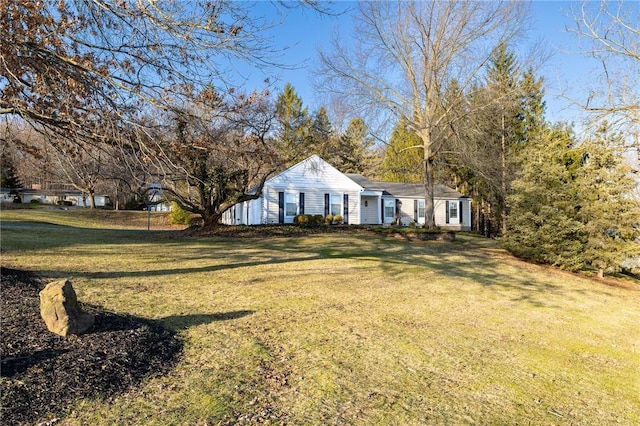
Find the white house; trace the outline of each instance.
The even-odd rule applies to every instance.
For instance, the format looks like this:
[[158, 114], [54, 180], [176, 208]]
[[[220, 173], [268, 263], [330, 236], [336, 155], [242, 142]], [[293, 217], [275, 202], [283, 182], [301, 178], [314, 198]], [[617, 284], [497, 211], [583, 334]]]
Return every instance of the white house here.
[[[89, 194], [74, 190], [47, 190], [23, 189], [18, 191], [21, 203], [26, 204], [33, 202], [44, 204], [55, 205], [66, 204], [81, 207], [86, 207], [90, 205]], [[94, 199], [96, 207], [104, 207], [109, 203], [109, 199], [108, 195], [102, 194], [94, 194]]]
[[[424, 223], [424, 189], [423, 185], [386, 182], [373, 182], [359, 175], [344, 174], [315, 154], [266, 181], [261, 196], [257, 199], [237, 204], [223, 214], [223, 223], [230, 225], [286, 224], [293, 223], [295, 216], [300, 214], [321, 215], [342, 215], [344, 224], [373, 225], [390, 224], [399, 220], [404, 226], [411, 222]], [[461, 230], [471, 230], [471, 199], [444, 185], [435, 185], [435, 225], [445, 228]]]
[[362, 189], [359, 185], [318, 156], [314, 155], [269, 179], [265, 183], [262, 194], [258, 199], [240, 203], [227, 211], [223, 217], [223, 224], [282, 224], [293, 223], [295, 216], [301, 214], [342, 215], [345, 223], [359, 223], [359, 197]]

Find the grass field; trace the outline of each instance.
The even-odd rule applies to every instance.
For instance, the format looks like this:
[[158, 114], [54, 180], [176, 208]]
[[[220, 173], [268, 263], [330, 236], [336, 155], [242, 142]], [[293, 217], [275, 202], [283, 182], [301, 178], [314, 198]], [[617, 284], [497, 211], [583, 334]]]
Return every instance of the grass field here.
[[127, 425], [284, 424], [307, 425], [344, 424], [418, 425], [429, 424], [640, 425], [640, 284], [629, 282], [617, 286], [518, 261], [484, 238], [460, 237], [454, 242], [410, 242], [366, 234], [332, 234], [290, 238], [179, 238], [173, 233], [112, 230], [101, 217], [92, 223], [88, 213], [16, 211], [2, 211], [2, 266], [31, 270], [47, 278], [70, 277], [81, 301], [112, 311], [161, 320], [179, 332], [185, 343], [184, 357], [169, 375], [147, 381], [143, 386], [110, 400], [80, 400], [57, 425]]

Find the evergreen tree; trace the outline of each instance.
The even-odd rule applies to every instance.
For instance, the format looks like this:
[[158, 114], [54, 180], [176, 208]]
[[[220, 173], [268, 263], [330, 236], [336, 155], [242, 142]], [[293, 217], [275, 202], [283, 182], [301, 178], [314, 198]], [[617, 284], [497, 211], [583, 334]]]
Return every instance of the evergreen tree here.
[[372, 149], [374, 144], [373, 140], [369, 135], [368, 127], [362, 118], [352, 118], [345, 131], [337, 140], [337, 148], [335, 154], [334, 161], [337, 168], [346, 173], [356, 173], [370, 176], [375, 173], [376, 166], [375, 161], [376, 156]]
[[308, 155], [313, 153], [318, 155], [322, 158], [331, 163], [334, 163], [335, 149], [334, 133], [332, 125], [328, 117], [327, 112], [325, 107], [321, 107], [314, 115], [311, 125], [311, 130], [309, 146], [309, 152], [305, 153]]
[[22, 187], [22, 185], [14, 167], [12, 158], [7, 154], [6, 150], [3, 149], [2, 155], [0, 157], [0, 180], [1, 178], [0, 186], [11, 189], [18, 189]]
[[543, 82], [542, 78], [536, 78], [532, 68], [523, 73], [518, 89], [519, 99], [518, 123], [520, 124], [519, 134], [521, 138], [516, 146], [519, 149], [524, 146], [530, 140], [535, 140], [541, 136], [541, 134], [547, 130], [547, 124], [545, 120], [545, 116], [546, 104], [543, 99], [544, 95]]
[[312, 122], [307, 109], [291, 84], [287, 83], [283, 92], [277, 97], [276, 106], [277, 129], [276, 144], [278, 149], [287, 166], [289, 166], [303, 159], [311, 153], [310, 140], [311, 142], [311, 128]]
[[508, 198], [510, 213], [507, 222], [509, 229], [504, 241], [506, 248], [518, 256], [540, 262], [559, 266], [571, 270], [595, 269], [602, 278], [605, 272], [619, 271], [626, 260], [640, 257], [640, 202], [632, 196], [636, 184], [621, 154], [619, 141], [620, 137], [609, 133], [604, 126], [596, 135], [581, 144], [577, 144], [567, 129], [558, 128], [545, 132], [539, 140], [530, 140], [523, 151], [522, 175], [513, 182], [513, 192]]
[[[450, 90], [447, 95], [454, 110], [456, 135], [440, 154], [438, 160], [440, 175], [452, 185], [473, 197], [476, 230], [488, 234], [499, 230], [503, 235], [507, 232], [506, 223], [507, 209], [506, 198], [520, 167], [518, 153], [530, 138], [539, 138], [539, 134], [545, 127], [542, 81], [536, 78], [531, 70], [522, 73], [515, 56], [503, 43], [494, 50], [487, 67], [485, 82], [463, 94]], [[464, 101], [458, 100], [462, 96], [466, 97]], [[494, 229], [493, 223], [500, 225]]]
[[581, 255], [586, 240], [586, 236], [583, 224], [577, 219], [576, 208], [579, 204], [579, 195], [575, 188], [574, 182], [581, 159], [580, 153], [575, 150], [575, 141], [569, 130], [557, 127], [548, 131], [537, 140], [530, 143], [526, 150], [520, 177], [512, 182], [513, 191], [507, 198], [510, 213], [507, 219], [508, 231], [503, 241], [507, 249], [518, 256], [538, 262], [560, 266], [567, 269], [576, 270], [584, 267], [584, 261]]
[[423, 156], [422, 148], [423, 146], [421, 139], [416, 133], [412, 131], [404, 121], [398, 122], [393, 131], [388, 145], [385, 150], [382, 167], [383, 169], [382, 178], [385, 180], [395, 182], [420, 183], [424, 181], [422, 168]]
[[605, 124], [597, 133], [594, 138], [587, 140], [581, 147], [585, 154], [584, 166], [580, 168], [576, 178], [577, 187], [581, 200], [578, 217], [583, 223], [587, 238], [583, 253], [585, 262], [596, 269], [599, 277], [603, 277], [605, 272], [617, 272], [625, 260], [640, 257], [640, 202], [631, 196], [636, 183], [632, 177], [629, 165], [623, 160], [621, 137], [608, 131]]

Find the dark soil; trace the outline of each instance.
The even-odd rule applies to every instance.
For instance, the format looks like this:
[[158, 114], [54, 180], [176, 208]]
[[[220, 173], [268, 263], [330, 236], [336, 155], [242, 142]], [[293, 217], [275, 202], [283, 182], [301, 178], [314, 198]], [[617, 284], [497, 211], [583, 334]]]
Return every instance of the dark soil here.
[[50, 421], [62, 416], [74, 401], [85, 398], [107, 398], [126, 391], [137, 385], [146, 378], [165, 373], [175, 365], [181, 352], [182, 346], [175, 333], [163, 327], [160, 322], [108, 312], [92, 306], [82, 305], [83, 309], [95, 316], [95, 324], [87, 333], [79, 336], [62, 337], [48, 331], [40, 315], [39, 292], [46, 284], [35, 276], [24, 271], [2, 268], [1, 275], [0, 311], [2, 316], [0, 335], [0, 408], [0, 418], [3, 425], [35, 424]]
[[309, 235], [333, 233], [367, 233], [374, 232], [370, 226], [356, 225], [279, 225], [253, 225], [249, 226], [243, 225], [222, 225], [212, 229], [204, 229], [197, 226], [193, 226], [181, 232], [182, 236], [205, 237], [249, 238], [305, 237]]

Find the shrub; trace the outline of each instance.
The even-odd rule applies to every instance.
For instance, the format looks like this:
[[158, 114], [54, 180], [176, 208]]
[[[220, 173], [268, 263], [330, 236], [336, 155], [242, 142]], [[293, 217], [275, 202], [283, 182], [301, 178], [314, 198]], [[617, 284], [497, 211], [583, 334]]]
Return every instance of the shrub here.
[[417, 225], [415, 221], [411, 221], [408, 226], [411, 228], [416, 228], [416, 224]]
[[38, 199], [31, 199], [30, 202], [32, 204], [39, 204], [42, 202]]
[[324, 223], [328, 225], [332, 224], [333, 220], [333, 215], [329, 214], [327, 215], [326, 215], [324, 219]]
[[313, 215], [313, 224], [320, 225], [321, 225], [324, 223], [324, 219], [323, 215]]
[[180, 207], [176, 202], [171, 202], [170, 220], [171, 224], [178, 224], [190, 226], [192, 222], [191, 214], [185, 210]]
[[341, 224], [343, 220], [343, 217], [340, 215], [335, 215], [333, 218], [334, 223], [339, 224]]
[[302, 214], [294, 217], [294, 224], [299, 225], [309, 225], [312, 223], [313, 217], [310, 215], [306, 214]]
[[145, 206], [144, 203], [134, 196], [128, 199], [125, 203], [124, 209], [127, 210], [143, 210]]

